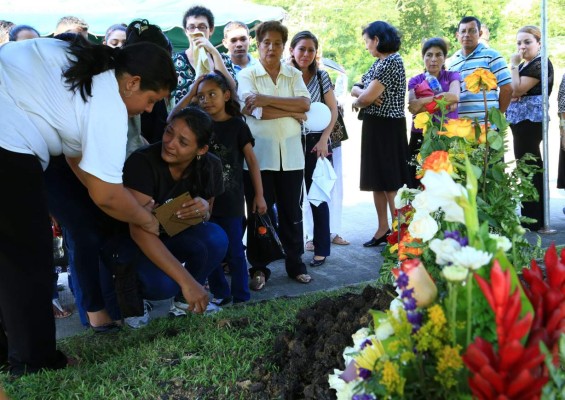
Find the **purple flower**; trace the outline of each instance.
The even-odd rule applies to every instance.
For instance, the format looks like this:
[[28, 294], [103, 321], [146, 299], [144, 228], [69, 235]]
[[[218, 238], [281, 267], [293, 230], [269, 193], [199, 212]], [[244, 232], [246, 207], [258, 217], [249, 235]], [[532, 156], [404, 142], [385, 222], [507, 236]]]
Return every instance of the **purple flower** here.
[[357, 394], [352, 397], [352, 400], [376, 400], [376, 397], [372, 395], [368, 394]]
[[404, 309], [407, 311], [412, 311], [416, 309], [416, 300], [412, 297], [407, 298], [403, 299]]
[[360, 349], [364, 349], [366, 346], [371, 345], [372, 345], [372, 343], [370, 339], [365, 339], [367, 340], [363, 341], [360, 347]]
[[370, 378], [372, 373], [370, 370], [363, 368], [360, 367], [359, 370], [359, 377], [364, 380], [366, 380]]
[[405, 289], [408, 285], [409, 279], [407, 275], [407, 274], [402, 271], [400, 271], [398, 277], [396, 281], [397, 285], [401, 290]]
[[461, 236], [460, 232], [458, 231], [444, 231], [444, 237], [446, 238], [450, 238], [455, 240], [463, 247], [467, 246], [469, 243], [468, 238], [466, 237]]

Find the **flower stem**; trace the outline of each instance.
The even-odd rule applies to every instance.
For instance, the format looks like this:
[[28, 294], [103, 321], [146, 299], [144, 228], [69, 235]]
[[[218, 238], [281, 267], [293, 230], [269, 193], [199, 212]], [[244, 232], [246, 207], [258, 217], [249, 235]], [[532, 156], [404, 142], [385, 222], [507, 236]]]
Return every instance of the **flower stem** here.
[[483, 199], [486, 195], [486, 186], [487, 178], [486, 180], [488, 165], [489, 152], [488, 131], [488, 110], [486, 90], [484, 87], [482, 90], [483, 94], [483, 98], [485, 110], [485, 118], [484, 122], [485, 136], [485, 145], [484, 162], [483, 181], [483, 185], [482, 189]]
[[457, 288], [455, 284], [449, 282], [449, 292], [451, 313], [452, 337], [452, 341], [454, 348], [457, 343], [456, 332], [457, 320], [456, 322], [457, 294]]
[[466, 347], [470, 346], [471, 340], [471, 330], [472, 332], [471, 326], [472, 304], [472, 288], [473, 274], [469, 273], [466, 284], [467, 286], [467, 322]]

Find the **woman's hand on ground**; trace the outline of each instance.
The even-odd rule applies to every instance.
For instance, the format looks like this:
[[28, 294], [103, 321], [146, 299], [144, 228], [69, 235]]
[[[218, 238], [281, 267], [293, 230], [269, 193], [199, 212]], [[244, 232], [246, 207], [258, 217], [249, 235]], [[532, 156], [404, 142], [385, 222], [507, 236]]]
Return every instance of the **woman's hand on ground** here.
[[208, 294], [204, 288], [197, 281], [194, 280], [181, 289], [184, 297], [189, 305], [188, 310], [197, 314], [201, 314], [205, 312], [208, 305], [209, 298]]

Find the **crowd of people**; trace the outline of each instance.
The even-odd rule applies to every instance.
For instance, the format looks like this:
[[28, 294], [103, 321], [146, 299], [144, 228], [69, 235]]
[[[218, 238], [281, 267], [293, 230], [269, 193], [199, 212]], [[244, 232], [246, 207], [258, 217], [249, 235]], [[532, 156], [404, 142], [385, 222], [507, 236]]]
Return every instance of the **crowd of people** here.
[[[52, 220], [62, 227], [72, 270], [73, 288], [82, 322], [96, 333], [120, 331], [123, 321], [133, 329], [146, 325], [151, 301], [170, 299], [170, 313], [176, 316], [213, 310], [220, 306], [251, 300], [251, 290], [263, 290], [270, 277], [269, 263], [247, 258], [243, 241], [247, 216], [267, 213], [274, 224], [284, 251], [284, 264], [288, 278], [303, 285], [313, 281], [303, 257], [305, 248], [314, 252], [308, 267], [322, 267], [331, 253], [331, 244], [350, 245], [339, 233], [341, 214], [341, 150], [329, 139], [338, 115], [339, 106], [329, 74], [321, 67], [318, 37], [310, 31], [297, 32], [290, 40], [288, 60], [283, 57], [290, 33], [280, 21], [266, 21], [256, 27], [257, 59], [249, 54], [250, 34], [246, 24], [233, 20], [224, 27], [224, 55], [209, 40], [215, 29], [213, 12], [203, 6], [194, 6], [181, 18], [190, 46], [177, 54], [162, 29], [146, 20], [109, 26], [102, 44], [88, 42], [88, 24], [77, 17], [62, 17], [52, 38], [42, 38], [33, 27], [0, 21], [0, 131], [0, 179], [11, 192], [1, 200], [0, 253], [0, 364], [14, 375], [66, 367], [68, 360], [56, 347], [54, 318], [70, 315], [53, 296]], [[405, 108], [416, 115], [439, 95], [449, 103], [450, 117], [484, 118], [483, 97], [468, 92], [463, 79], [480, 66], [496, 75], [499, 89], [488, 92], [488, 104], [506, 111], [512, 129], [516, 159], [530, 152], [540, 164], [541, 104], [540, 31], [534, 26], [521, 27], [517, 35], [517, 52], [510, 58], [510, 69], [499, 53], [481, 42], [481, 22], [475, 17], [464, 17], [458, 25], [457, 37], [462, 47], [448, 60], [448, 46], [442, 38], [426, 39], [421, 50], [425, 72], [407, 80], [400, 51], [402, 35], [386, 21], [374, 21], [361, 31], [367, 50], [376, 60], [350, 92], [362, 123], [360, 190], [372, 192], [377, 216], [376, 230], [363, 247], [382, 246], [390, 233], [389, 216], [395, 212], [394, 198], [399, 187], [419, 185], [410, 162], [418, 152], [423, 134], [412, 126], [408, 142]], [[305, 243], [303, 198], [310, 189], [319, 160], [335, 163], [338, 181], [330, 202], [309, 202], [313, 222]], [[311, 104], [321, 102], [329, 108], [331, 117], [324, 129], [310, 130], [305, 123]], [[537, 220], [529, 229], [539, 229], [543, 223], [543, 202], [523, 205], [522, 214]], [[562, 82], [559, 97], [562, 139], [564, 135], [565, 86]], [[157, 219], [159, 208], [180, 200], [164, 221]], [[565, 187], [565, 150], [560, 151], [560, 185]], [[167, 231], [168, 224], [183, 225], [177, 233]], [[422, 82], [431, 82], [432, 92], [421, 91]], [[549, 86], [551, 91], [554, 73], [550, 64]], [[541, 192], [541, 178], [535, 177], [536, 188]]]

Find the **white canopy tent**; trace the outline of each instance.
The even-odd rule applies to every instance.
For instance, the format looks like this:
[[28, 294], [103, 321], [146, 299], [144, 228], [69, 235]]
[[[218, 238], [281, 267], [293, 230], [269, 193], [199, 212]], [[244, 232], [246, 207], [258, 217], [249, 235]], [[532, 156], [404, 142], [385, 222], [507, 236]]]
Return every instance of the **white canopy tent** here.
[[202, 5], [210, 9], [214, 15], [217, 28], [212, 41], [217, 45], [222, 37], [222, 27], [227, 23], [233, 20], [238, 20], [252, 26], [259, 21], [272, 20], [282, 20], [286, 14], [283, 8], [255, 4], [242, 0], [207, 0], [203, 1], [155, 0], [100, 0], [92, 1], [70, 0], [33, 0], [29, 1], [3, 0], [0, 4], [0, 19], [8, 20], [17, 24], [25, 24], [33, 26], [44, 36], [52, 34], [59, 19], [64, 16], [71, 15], [84, 19], [89, 25], [89, 33], [98, 36], [103, 36], [109, 26], [118, 23], [128, 23], [135, 19], [144, 18], [153, 24], [159, 25], [171, 39], [175, 47], [183, 47], [180, 41], [186, 42], [182, 25], [183, 15], [187, 9], [194, 5]]

